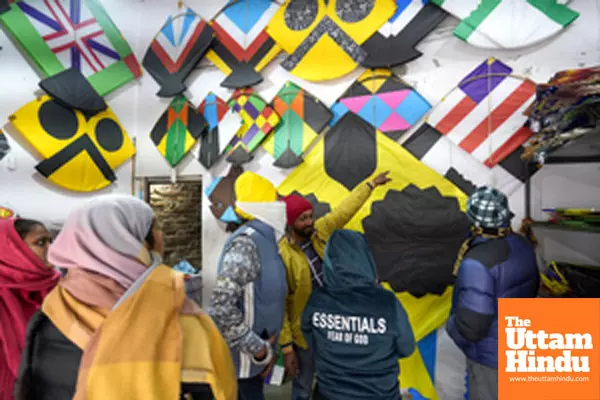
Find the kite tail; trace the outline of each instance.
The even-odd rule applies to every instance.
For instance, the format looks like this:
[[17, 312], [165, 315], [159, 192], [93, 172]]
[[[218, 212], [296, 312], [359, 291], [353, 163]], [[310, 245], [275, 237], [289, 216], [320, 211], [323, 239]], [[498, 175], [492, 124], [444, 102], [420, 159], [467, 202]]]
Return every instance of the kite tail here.
[[260, 83], [263, 81], [263, 77], [249, 64], [241, 64], [232, 70], [231, 74], [224, 80], [222, 81], [221, 86], [226, 88], [235, 89], [246, 87], [251, 87]]
[[164, 98], [175, 97], [182, 94], [187, 88], [183, 81], [174, 77], [170, 77], [165, 80], [161, 86], [160, 90], [158, 91], [157, 96]]

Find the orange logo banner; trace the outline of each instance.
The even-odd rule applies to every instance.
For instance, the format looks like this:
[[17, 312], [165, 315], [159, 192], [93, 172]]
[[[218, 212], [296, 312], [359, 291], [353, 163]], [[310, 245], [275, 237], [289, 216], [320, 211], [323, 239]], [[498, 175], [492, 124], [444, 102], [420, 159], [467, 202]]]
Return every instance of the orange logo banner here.
[[600, 400], [600, 299], [539, 299], [499, 299], [498, 336], [498, 380], [499, 400], [513, 400], [517, 399], [540, 400]]

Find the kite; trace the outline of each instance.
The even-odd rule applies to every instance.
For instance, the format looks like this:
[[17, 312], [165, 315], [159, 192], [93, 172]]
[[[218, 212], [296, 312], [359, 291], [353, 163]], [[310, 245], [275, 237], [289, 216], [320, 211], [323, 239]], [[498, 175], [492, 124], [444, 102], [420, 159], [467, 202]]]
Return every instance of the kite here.
[[76, 109], [67, 108], [50, 96], [46, 95], [27, 104], [9, 117], [13, 126], [44, 160], [36, 166], [36, 170], [51, 182], [66, 189], [81, 192], [91, 192], [104, 188], [116, 180], [114, 169], [132, 157], [135, 153], [134, 145], [115, 115], [110, 108], [92, 116], [87, 115]]
[[579, 14], [571, 9], [565, 4], [570, 0], [523, 0], [519, 1], [497, 0], [430, 0], [434, 3], [461, 20], [454, 32], [456, 36], [474, 46], [489, 49], [515, 49], [534, 45], [557, 34], [578, 18]]
[[445, 19], [448, 14], [437, 6], [427, 2], [430, 0], [396, 0], [397, 6], [396, 13], [372, 36], [361, 46], [367, 54], [361, 65], [368, 68], [378, 68], [399, 66], [415, 59], [423, 54], [414, 48], [424, 37], [432, 31]]
[[203, 101], [198, 108], [199, 112], [202, 113], [208, 124], [208, 129], [201, 138], [200, 152], [198, 158], [200, 162], [205, 168], [209, 169], [213, 166], [225, 149], [227, 145], [242, 126], [243, 122], [239, 115], [232, 111], [226, 102], [211, 92]]
[[252, 159], [251, 153], [255, 150], [280, 122], [280, 117], [273, 108], [269, 105], [252, 89], [238, 89], [233, 95], [228, 104], [236, 113], [242, 117], [243, 125], [226, 149], [225, 151], [228, 155], [227, 159], [230, 163], [238, 165], [248, 162]]
[[[364, 232], [372, 237], [376, 234], [372, 229], [373, 218], [378, 219], [383, 210], [393, 210], [396, 205], [388, 201], [390, 193], [407, 191], [407, 187], [412, 184], [424, 192], [431, 187], [437, 188], [440, 197], [447, 198], [452, 207], [464, 210], [466, 197], [456, 186], [417, 160], [398, 144], [379, 132], [375, 128], [353, 113], [347, 113], [307, 155], [303, 163], [291, 172], [277, 189], [283, 196], [297, 191], [305, 196], [314, 195], [319, 202], [327, 204], [334, 208], [358, 185], [382, 172], [390, 171], [391, 182], [384, 187], [376, 189], [367, 202], [357, 213], [346, 228]], [[447, 287], [443, 295], [430, 294], [417, 298], [407, 292], [395, 293], [407, 311], [417, 342], [442, 325], [448, 317], [451, 303], [452, 289]], [[436, 398], [435, 390], [419, 350], [408, 358], [401, 360], [401, 382], [403, 387], [412, 387], [428, 398]], [[428, 215], [423, 216], [421, 223], [432, 230], [438, 229], [443, 230], [455, 220], [456, 209], [446, 209], [446, 213], [436, 212], [437, 220]], [[417, 275], [428, 273], [420, 271], [404, 281], [409, 287], [425, 281]], [[452, 269], [456, 254], [444, 260], [447, 270]], [[421, 263], [410, 265], [395, 266], [404, 270], [421, 268]], [[463, 232], [459, 235], [461, 243], [467, 232]], [[385, 226], [374, 226], [381, 231], [387, 228]], [[378, 274], [382, 273], [378, 264]], [[389, 276], [394, 271], [386, 271]], [[389, 283], [384, 284], [391, 290]], [[436, 274], [437, 270], [430, 273]]]
[[214, 38], [214, 31], [192, 10], [188, 7], [185, 12], [170, 16], [150, 45], [143, 60], [143, 65], [158, 83], [161, 87], [156, 96], [163, 97], [172, 97], [182, 94], [186, 89], [185, 80], [208, 50]]
[[202, 114], [197, 111], [187, 100], [184, 96], [178, 96], [173, 99], [168, 108], [159, 119], [152, 130], [150, 134], [151, 139], [160, 153], [172, 167], [175, 167], [191, 149], [204, 132], [208, 129], [208, 125]]
[[431, 109], [431, 105], [417, 92], [411, 87], [393, 74], [390, 70], [384, 69], [366, 70], [352, 85], [332, 107], [335, 117], [330, 123], [332, 126], [344, 115], [349, 111], [353, 112], [385, 134], [394, 140], [398, 140], [408, 129], [416, 123]]
[[217, 66], [227, 77], [220, 85], [224, 87], [234, 89], [253, 86], [260, 83], [263, 79], [259, 72], [277, 56], [281, 49], [266, 32], [267, 25], [280, 6], [277, 2], [270, 0], [231, 0], [223, 10], [210, 24], [216, 35], [216, 40], [212, 48], [207, 54], [207, 58]]
[[59, 0], [21, 0], [12, 4], [10, 11], [0, 15], [0, 19], [13, 37], [34, 62], [44, 77], [50, 77], [66, 69], [73, 68], [80, 70], [100, 95], [104, 96], [132, 80], [141, 76], [141, 69], [133, 52], [98, 0], [71, 0], [67, 2]]
[[107, 105], [103, 98], [98, 94], [89, 82], [80, 71], [74, 68], [69, 68], [51, 77], [38, 82], [40, 87], [57, 102], [66, 108], [73, 109], [77, 109], [87, 115], [92, 116], [107, 109]]
[[291, 0], [276, 13], [268, 27], [267, 31], [289, 56], [282, 62], [281, 66], [300, 78], [310, 81], [325, 81], [343, 76], [351, 72], [366, 59], [367, 55], [361, 45], [368, 39], [392, 17], [396, 9], [395, 0], [329, 0]]
[[524, 125], [527, 119], [524, 113], [527, 108], [534, 100], [536, 87], [532, 81], [511, 76], [512, 69], [495, 58], [490, 58], [481, 64], [462, 80], [458, 87], [442, 100], [428, 117], [429, 124], [463, 149], [490, 168], [500, 162], [525, 142], [532, 135], [532, 131]]
[[10, 146], [7, 139], [2, 130], [0, 130], [0, 161], [2, 161], [10, 151]]
[[333, 117], [333, 113], [314, 96], [292, 82], [288, 81], [277, 94], [272, 103], [275, 110], [281, 118], [281, 122], [277, 126], [272, 134], [264, 141], [263, 146], [275, 159], [274, 165], [281, 168], [292, 168], [297, 166], [302, 162], [301, 155], [313, 142]]
[[226, 176], [216, 178], [206, 190], [205, 193], [211, 202], [210, 209], [215, 218], [225, 223], [239, 223], [241, 222], [234, 210], [235, 200], [236, 200], [234, 186], [235, 182], [240, 175], [244, 172], [242, 167], [238, 166], [232, 166]]

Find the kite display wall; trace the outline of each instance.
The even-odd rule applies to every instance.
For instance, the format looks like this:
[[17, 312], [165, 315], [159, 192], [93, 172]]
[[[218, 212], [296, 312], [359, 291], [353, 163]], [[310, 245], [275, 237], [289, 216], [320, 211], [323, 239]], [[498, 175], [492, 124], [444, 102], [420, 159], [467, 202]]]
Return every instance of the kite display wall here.
[[[486, 57], [493, 56], [512, 67], [516, 74], [526, 76], [537, 82], [546, 82], [556, 71], [599, 64], [600, 56], [600, 11], [595, 2], [587, 0], [572, 0], [569, 5], [581, 14], [577, 22], [559, 36], [528, 49], [495, 52], [473, 48], [452, 35], [458, 20], [449, 17], [417, 47], [424, 56], [395, 71], [434, 106], [472, 69]], [[8, 130], [12, 153], [0, 163], [0, 205], [8, 205], [23, 215], [48, 221], [62, 221], [73, 207], [91, 196], [106, 192], [132, 193], [136, 186], [133, 177], [171, 177], [171, 168], [149, 139], [149, 132], [168, 104], [168, 100], [156, 97], [158, 86], [146, 72], [139, 81], [129, 84], [106, 97], [107, 101], [130, 135], [136, 138], [137, 152], [134, 169], [131, 161], [116, 169], [118, 181], [106, 190], [92, 194], [70, 193], [54, 187], [35, 176], [36, 159], [16, 142]], [[590, 207], [600, 195], [600, 183], [597, 178], [597, 166], [570, 166], [546, 167], [534, 177], [533, 210], [551, 206]], [[154, 0], [101, 0], [104, 6], [141, 61], [149, 44], [167, 16], [176, 9], [176, 1]], [[0, 121], [6, 122], [10, 114], [33, 99], [38, 89], [39, 77], [2, 31], [0, 32]], [[324, 104], [331, 105], [363, 71], [358, 70], [342, 79], [324, 83], [309, 83], [292, 77], [280, 67], [278, 58], [262, 72], [265, 79], [256, 89], [263, 98], [270, 101], [286, 80], [291, 79], [320, 99]], [[203, 273], [207, 291], [211, 290], [214, 279], [218, 254], [227, 235], [208, 209], [209, 201], [203, 201]], [[210, 90], [224, 99], [229, 98], [230, 92], [218, 86], [224, 75], [205, 60], [188, 80], [188, 98], [197, 106]], [[227, 173], [227, 165], [221, 161], [208, 172], [189, 154], [177, 169], [177, 176], [202, 176], [205, 189], [216, 176]], [[255, 155], [255, 160], [244, 167], [265, 176], [277, 184], [283, 181], [289, 172], [272, 166], [273, 158], [260, 149]], [[185, 2], [207, 20], [225, 1], [219, 0], [193, 0]], [[510, 195], [511, 205], [517, 214], [516, 222], [524, 215], [523, 187]], [[451, 158], [456, 150], [449, 147], [447, 153], [439, 156]], [[482, 177], [489, 185], [495, 183], [490, 177]]]

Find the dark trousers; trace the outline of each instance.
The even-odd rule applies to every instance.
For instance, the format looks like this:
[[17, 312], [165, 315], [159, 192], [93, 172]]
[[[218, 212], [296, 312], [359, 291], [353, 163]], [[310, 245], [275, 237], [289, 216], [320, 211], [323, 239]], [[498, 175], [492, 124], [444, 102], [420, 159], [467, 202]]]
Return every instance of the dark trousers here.
[[259, 375], [252, 378], [238, 380], [238, 396], [239, 400], [264, 400], [264, 379]]
[[319, 388], [316, 384], [313, 395], [312, 400], [328, 400], [326, 397], [319, 392]]

